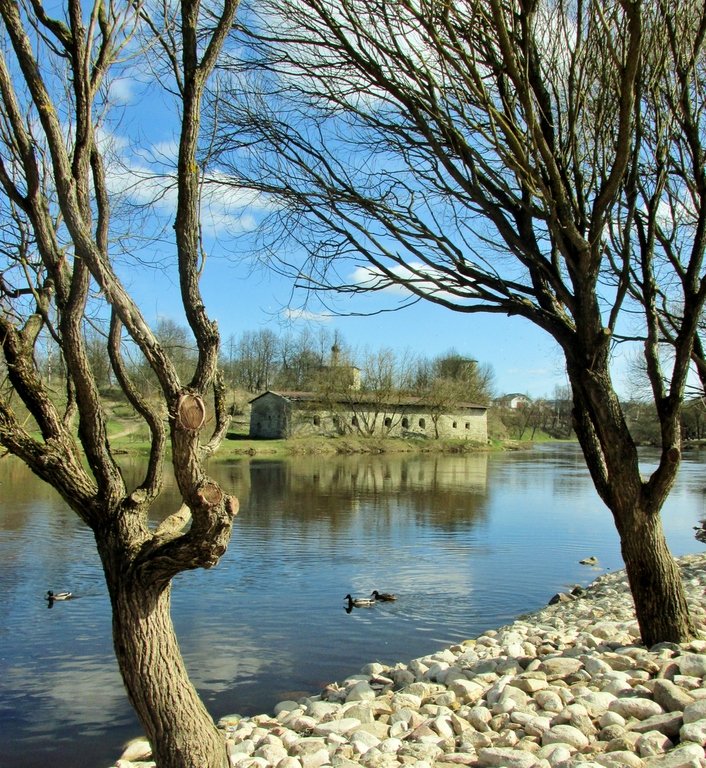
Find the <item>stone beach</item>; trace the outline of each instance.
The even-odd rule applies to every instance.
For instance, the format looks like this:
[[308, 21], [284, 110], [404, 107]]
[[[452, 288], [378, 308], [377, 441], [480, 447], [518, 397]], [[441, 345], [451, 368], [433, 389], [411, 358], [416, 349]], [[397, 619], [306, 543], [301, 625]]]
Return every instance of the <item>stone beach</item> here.
[[[602, 575], [587, 588], [556, 596], [552, 604], [509, 625], [402, 665], [367, 664], [359, 674], [328, 686], [316, 695], [277, 704], [273, 713], [241, 718], [235, 715], [220, 719], [219, 726], [225, 730], [230, 764], [234, 768], [394, 768], [407, 765], [422, 768], [452, 768], [456, 766], [522, 768], [706, 768], [706, 639], [679, 645], [664, 643], [649, 649], [642, 646], [624, 571]], [[706, 553], [679, 558], [690, 609], [702, 636], [706, 638]], [[113, 768], [147, 768], [154, 766], [145, 740], [132, 741]]]

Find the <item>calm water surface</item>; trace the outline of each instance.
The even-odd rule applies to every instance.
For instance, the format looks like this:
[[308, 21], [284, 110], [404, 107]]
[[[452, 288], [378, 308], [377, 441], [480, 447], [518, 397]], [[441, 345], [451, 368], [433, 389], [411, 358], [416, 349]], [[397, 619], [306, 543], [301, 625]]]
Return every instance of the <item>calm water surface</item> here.
[[[573, 583], [586, 584], [602, 572], [623, 567], [610, 514], [596, 496], [577, 447], [568, 445], [503, 455], [306, 458], [277, 462], [256, 460], [211, 465], [210, 473], [242, 500], [230, 547], [218, 568], [181, 575], [173, 585], [173, 616], [189, 671], [214, 717], [270, 711], [278, 700], [317, 691], [324, 683], [355, 673], [368, 661], [406, 661], [510, 621], [519, 614], [542, 607], [555, 592]], [[109, 603], [92, 536], [56, 495], [13, 460], [3, 460], [0, 471], [0, 767], [104, 768], [117, 758], [122, 742], [141, 732], [125, 697], [111, 648]], [[706, 513], [706, 452], [688, 453], [663, 517], [674, 554], [704, 551], [692, 529]], [[397, 592], [398, 602], [346, 614], [342, 597], [348, 593], [366, 595], [373, 589]], [[74, 591], [81, 598], [47, 608], [46, 589]], [[577, 561], [590, 554], [599, 557], [601, 569], [588, 569]], [[173, 509], [177, 499], [169, 492], [155, 519]], [[137, 476], [134, 466], [125, 466], [126, 477]], [[652, 458], [645, 453], [646, 471]]]

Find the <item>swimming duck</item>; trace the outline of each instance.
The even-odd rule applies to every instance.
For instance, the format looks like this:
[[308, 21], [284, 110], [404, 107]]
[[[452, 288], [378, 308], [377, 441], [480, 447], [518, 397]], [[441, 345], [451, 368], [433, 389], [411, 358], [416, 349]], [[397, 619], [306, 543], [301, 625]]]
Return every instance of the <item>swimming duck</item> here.
[[55, 601], [66, 600], [71, 599], [73, 595], [70, 591], [55, 593], [50, 590], [47, 593], [47, 600], [51, 601]]
[[593, 556], [590, 556], [590, 557], [583, 559], [579, 561], [579, 564], [588, 565], [595, 565], [599, 562], [598, 561], [597, 557]]
[[364, 598], [360, 597], [358, 598], [354, 598], [349, 594], [345, 596], [344, 600], [348, 601], [350, 607], [370, 607], [374, 605], [376, 601], [372, 598]]
[[377, 601], [394, 601], [398, 598], [395, 594], [389, 593], [381, 593], [375, 590], [371, 594], [371, 598]]

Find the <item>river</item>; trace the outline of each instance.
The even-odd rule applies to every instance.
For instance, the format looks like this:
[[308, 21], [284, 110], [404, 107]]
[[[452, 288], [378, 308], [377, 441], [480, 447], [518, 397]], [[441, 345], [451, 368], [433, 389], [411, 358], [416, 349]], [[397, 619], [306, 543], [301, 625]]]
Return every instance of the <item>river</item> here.
[[[246, 460], [211, 464], [209, 472], [242, 502], [230, 546], [218, 568], [179, 575], [173, 586], [173, 617], [189, 672], [213, 716], [269, 712], [277, 701], [317, 691], [324, 684], [357, 672], [368, 661], [407, 661], [511, 620], [544, 605], [554, 593], [576, 583], [587, 584], [603, 572], [623, 567], [611, 516], [594, 491], [578, 447], [568, 443], [519, 452], [460, 455], [400, 455], [298, 458], [284, 461]], [[15, 460], [5, 458], [0, 469], [0, 767], [104, 768], [116, 760], [123, 742], [141, 732], [124, 693], [111, 648], [109, 602], [92, 536], [60, 499]], [[704, 551], [692, 529], [706, 514], [705, 451], [687, 453], [663, 516], [668, 539], [675, 555]], [[345, 612], [344, 595], [367, 595], [374, 589], [398, 593], [398, 601]], [[80, 598], [47, 607], [46, 590], [71, 590]], [[174, 509], [178, 499], [168, 487], [154, 520]], [[598, 568], [578, 564], [586, 556], [597, 556]], [[126, 460], [125, 478], [137, 477], [137, 468]], [[654, 457], [644, 453], [645, 472]]]

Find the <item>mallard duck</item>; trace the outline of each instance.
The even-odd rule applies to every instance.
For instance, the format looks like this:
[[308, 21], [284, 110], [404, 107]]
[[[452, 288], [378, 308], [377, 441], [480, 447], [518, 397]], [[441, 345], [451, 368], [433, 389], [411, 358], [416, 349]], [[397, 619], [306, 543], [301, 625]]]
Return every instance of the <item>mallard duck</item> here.
[[66, 591], [55, 593], [50, 590], [47, 593], [47, 600], [52, 601], [58, 601], [71, 599], [73, 596], [70, 591]]
[[350, 607], [370, 607], [374, 605], [376, 601], [372, 598], [361, 598], [363, 597], [354, 598], [349, 594], [345, 596], [344, 600], [348, 601]]
[[371, 594], [371, 598], [377, 601], [394, 601], [398, 598], [395, 594], [389, 593], [381, 593], [375, 590]]

